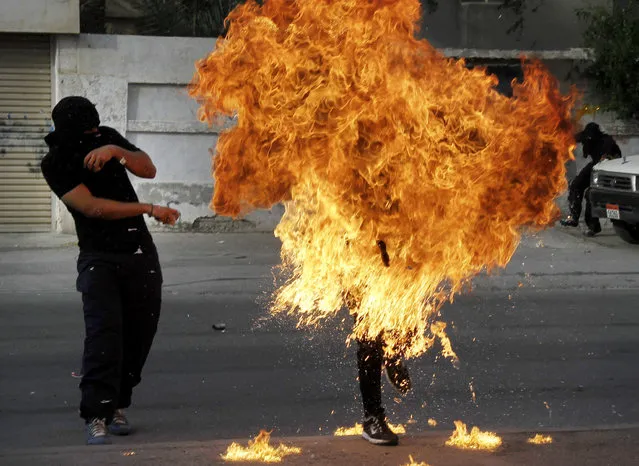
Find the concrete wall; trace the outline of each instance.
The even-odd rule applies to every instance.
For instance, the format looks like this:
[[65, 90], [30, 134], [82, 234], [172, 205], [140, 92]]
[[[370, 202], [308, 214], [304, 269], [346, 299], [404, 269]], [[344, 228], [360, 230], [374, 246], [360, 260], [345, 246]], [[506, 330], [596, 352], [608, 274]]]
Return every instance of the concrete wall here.
[[27, 33], [80, 33], [79, 0], [0, 0], [0, 32]]
[[[225, 230], [233, 229], [272, 230], [279, 220], [281, 209], [253, 212], [244, 221], [236, 222], [215, 216], [208, 206], [212, 195], [211, 158], [209, 150], [215, 147], [218, 134], [222, 127], [210, 128], [196, 120], [197, 104], [187, 95], [186, 86], [193, 76], [195, 61], [203, 57], [212, 50], [215, 41], [211, 39], [173, 38], [103, 35], [77, 35], [56, 37], [55, 72], [55, 101], [70, 95], [82, 95], [96, 103], [104, 124], [116, 128], [132, 142], [150, 154], [158, 169], [157, 178], [151, 181], [131, 177], [141, 201], [174, 206], [182, 212], [181, 226], [186, 229], [195, 226], [200, 229]], [[71, 231], [73, 224], [63, 205], [56, 208], [58, 231]], [[152, 222], [151, 227], [160, 228], [156, 223]]]
[[548, 0], [528, 2], [531, 6], [540, 5], [538, 9], [534, 12], [529, 9], [524, 15], [524, 24], [521, 34], [507, 32], [517, 19], [511, 11], [499, 9], [500, 0], [479, 1], [459, 0], [440, 0], [437, 12], [433, 14], [424, 14], [422, 25], [422, 36], [426, 38], [436, 47], [495, 49], [554, 50], [581, 47], [583, 26], [576, 17], [575, 10], [590, 5], [599, 5], [612, 6], [612, 0]]

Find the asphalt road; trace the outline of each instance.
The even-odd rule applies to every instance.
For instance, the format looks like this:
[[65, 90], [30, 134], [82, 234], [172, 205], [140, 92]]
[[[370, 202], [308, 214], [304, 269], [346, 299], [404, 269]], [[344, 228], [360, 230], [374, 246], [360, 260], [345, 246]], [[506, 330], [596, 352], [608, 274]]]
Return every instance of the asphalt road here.
[[[540, 240], [533, 239], [521, 248], [506, 275], [488, 282], [444, 308], [442, 318], [453, 325], [449, 333], [462, 365], [458, 370], [434, 352], [410, 363], [415, 388], [410, 395], [400, 399], [387, 384], [383, 390], [391, 422], [406, 423], [409, 432], [429, 431], [428, 418], [438, 421], [437, 429], [450, 432], [454, 419], [498, 431], [612, 426], [639, 424], [639, 404], [635, 403], [639, 378], [639, 290], [635, 268], [637, 252], [622, 245], [611, 247], [598, 246], [553, 234], [542, 239], [547, 245], [539, 249]], [[267, 427], [280, 436], [331, 434], [337, 426], [353, 425], [361, 415], [353, 348], [343, 345], [348, 331], [340, 318], [316, 330], [296, 329], [292, 321], [268, 319], [265, 306], [271, 287], [270, 267], [277, 263], [277, 241], [265, 235], [234, 235], [190, 238], [170, 235], [158, 238], [165, 271], [165, 294], [160, 330], [129, 416], [138, 428], [137, 436], [119, 440], [117, 444], [246, 438]], [[77, 416], [78, 380], [70, 375], [80, 369], [83, 329], [79, 295], [73, 289], [75, 249], [66, 248], [5, 250], [0, 257], [0, 449], [24, 449], [81, 445], [84, 441], [82, 422]], [[531, 270], [546, 290], [528, 281], [521, 288], [515, 284]], [[211, 328], [216, 323], [226, 323], [224, 333]]]

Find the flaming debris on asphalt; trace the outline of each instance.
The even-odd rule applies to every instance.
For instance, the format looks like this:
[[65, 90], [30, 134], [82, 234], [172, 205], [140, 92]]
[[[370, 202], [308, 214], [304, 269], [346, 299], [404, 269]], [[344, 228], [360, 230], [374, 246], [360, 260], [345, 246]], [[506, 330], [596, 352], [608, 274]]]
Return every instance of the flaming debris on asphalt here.
[[536, 435], [532, 437], [527, 440], [527, 443], [538, 445], [551, 444], [553, 441], [552, 437], [550, 436], [540, 434], [536, 434]]
[[446, 443], [447, 446], [449, 446], [461, 449], [482, 450], [493, 451], [497, 449], [501, 446], [502, 442], [501, 438], [494, 433], [490, 432], [482, 432], [478, 427], [474, 427], [473, 426], [469, 434], [466, 424], [460, 421], [454, 421], [456, 429]]
[[246, 447], [233, 442], [227, 449], [225, 453], [221, 455], [222, 459], [229, 462], [251, 462], [278, 463], [282, 461], [284, 457], [291, 455], [301, 454], [302, 450], [297, 447], [287, 446], [281, 443], [276, 447], [269, 444], [270, 438], [270, 431], [261, 430], [258, 436], [253, 440], [249, 440]]

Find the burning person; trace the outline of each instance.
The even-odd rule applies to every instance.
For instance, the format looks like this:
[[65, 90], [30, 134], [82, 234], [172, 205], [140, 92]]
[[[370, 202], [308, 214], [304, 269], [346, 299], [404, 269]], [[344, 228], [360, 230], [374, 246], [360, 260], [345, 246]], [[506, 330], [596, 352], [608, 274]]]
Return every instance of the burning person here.
[[[591, 161], [583, 168], [571, 183], [569, 189], [569, 200], [570, 216], [560, 221], [561, 225], [569, 227], [578, 227], [584, 195], [590, 184], [593, 167], [603, 159], [621, 158], [621, 150], [611, 136], [603, 132], [598, 124], [592, 122], [587, 124], [583, 131], [575, 135], [576, 142], [583, 144], [583, 158], [591, 157]], [[592, 216], [590, 200], [586, 197], [585, 220], [587, 227], [586, 236], [592, 237], [601, 232], [601, 226], [598, 218]]]
[[82, 293], [86, 336], [84, 344], [80, 413], [87, 425], [87, 443], [92, 445], [109, 443], [108, 434], [127, 435], [132, 430], [123, 410], [131, 405], [132, 389], [140, 382], [142, 369], [149, 353], [157, 328], [161, 305], [162, 274], [155, 245], [143, 217], [144, 213], [165, 224], [173, 225], [179, 217], [179, 212], [171, 208], [145, 203], [140, 203], [126, 172], [145, 178], [155, 178], [156, 169], [149, 156], [110, 127], [101, 126], [98, 112], [91, 102], [81, 97], [66, 97], [56, 105], [52, 113], [55, 130], [44, 138], [50, 149], [42, 161], [41, 170], [52, 191], [62, 200], [74, 219], [79, 245], [77, 289]]
[[[435, 321], [442, 305], [464, 290], [473, 276], [506, 266], [517, 249], [523, 230], [541, 230], [554, 222], [559, 211], [554, 199], [566, 189], [565, 167], [575, 145], [571, 111], [578, 93], [562, 94], [556, 80], [540, 62], [524, 62], [524, 81], [513, 84], [512, 98], [497, 93], [498, 79], [480, 68], [469, 69], [463, 60], [450, 60], [417, 36], [421, 13], [419, 0], [269, 0], [243, 3], [229, 15], [227, 36], [217, 40], [213, 52], [198, 62], [189, 92], [200, 104], [199, 119], [214, 125], [233, 117], [234, 123], [217, 138], [213, 167], [215, 186], [211, 207], [217, 214], [239, 219], [255, 209], [268, 209], [282, 202], [286, 210], [274, 233], [282, 242], [281, 255], [284, 280], [273, 295], [270, 313], [295, 315], [300, 326], [313, 328], [340, 314], [346, 303], [357, 317], [350, 338], [359, 342], [358, 361], [369, 438], [389, 445], [397, 441], [386, 424], [381, 406], [380, 381], [384, 358], [398, 356], [407, 360], [427, 352], [439, 337], [446, 357], [454, 356], [443, 322]], [[389, 248], [390, 261], [380, 262], [381, 238]], [[386, 361], [387, 374], [401, 368]]]

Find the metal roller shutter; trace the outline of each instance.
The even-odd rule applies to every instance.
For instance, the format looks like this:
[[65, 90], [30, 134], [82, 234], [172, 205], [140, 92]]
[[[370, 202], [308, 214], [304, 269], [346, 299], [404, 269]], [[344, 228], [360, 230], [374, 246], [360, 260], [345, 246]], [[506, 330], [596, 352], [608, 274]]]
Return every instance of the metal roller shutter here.
[[51, 194], [40, 172], [40, 160], [48, 151], [43, 139], [50, 129], [51, 91], [51, 61], [49, 36], [0, 34], [0, 232], [24, 232], [51, 231]]

